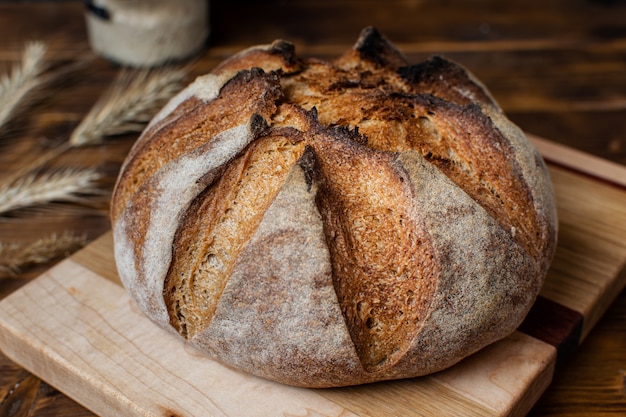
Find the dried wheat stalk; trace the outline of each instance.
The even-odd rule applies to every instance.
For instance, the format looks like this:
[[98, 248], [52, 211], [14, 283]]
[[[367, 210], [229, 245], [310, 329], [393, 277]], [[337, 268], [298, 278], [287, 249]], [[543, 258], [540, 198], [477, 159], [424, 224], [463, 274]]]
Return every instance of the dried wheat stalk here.
[[53, 201], [74, 202], [85, 202], [84, 194], [94, 194], [98, 193], [96, 182], [100, 177], [99, 173], [93, 168], [82, 169], [72, 168], [62, 168], [40, 174], [34, 171], [18, 178], [12, 182], [0, 184], [0, 213], [4, 213], [21, 208], [45, 204]]
[[160, 69], [122, 70], [109, 89], [94, 106], [73, 132], [70, 138], [70, 145], [75, 146], [93, 145], [102, 143], [106, 137], [140, 131], [172, 96], [182, 89], [183, 81], [187, 74], [187, 69], [161, 68]]
[[31, 42], [25, 46], [20, 64], [14, 66], [10, 74], [5, 74], [0, 77], [0, 129], [2, 129], [18, 112], [32, 101], [34, 92], [49, 81], [49, 77], [43, 75], [46, 68], [45, 58], [46, 46], [40, 42]]
[[[157, 70], [122, 71], [106, 94], [102, 97], [72, 134], [69, 142], [44, 154], [0, 181], [0, 214], [21, 208], [38, 206], [54, 202], [73, 202], [86, 203], [86, 195], [102, 194], [95, 184], [100, 177], [95, 169], [66, 168], [49, 171], [44, 171], [45, 164], [73, 147], [100, 144], [109, 136], [141, 131], [159, 109], [175, 94], [183, 88], [183, 81], [187, 74], [187, 69], [161, 69]], [[41, 239], [27, 245], [0, 243], [0, 278], [15, 276], [21, 268], [34, 264], [41, 264], [57, 257], [66, 255], [85, 244], [85, 238], [66, 234], [59, 236], [55, 235]], [[29, 60], [20, 74], [34, 65]], [[4, 82], [7, 86], [13, 83]]]
[[60, 235], [54, 234], [29, 243], [0, 243], [0, 278], [9, 278], [16, 277], [23, 268], [30, 266], [44, 264], [54, 259], [61, 257], [66, 257], [86, 244], [86, 236], [77, 236], [68, 232], [66, 232]]

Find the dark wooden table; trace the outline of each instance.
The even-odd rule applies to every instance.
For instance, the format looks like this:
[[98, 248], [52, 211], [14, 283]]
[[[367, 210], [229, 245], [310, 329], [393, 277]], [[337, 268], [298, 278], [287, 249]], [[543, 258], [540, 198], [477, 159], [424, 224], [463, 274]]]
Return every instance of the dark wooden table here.
[[[411, 62], [418, 62], [431, 55], [440, 53], [465, 65], [485, 83], [511, 119], [528, 132], [622, 164], [626, 164], [626, 1], [617, 0], [484, 1], [372, 0], [320, 0], [284, 1], [216, 0], [211, 2], [211, 37], [208, 49], [193, 63], [192, 76], [206, 72], [230, 54], [251, 45], [283, 38], [293, 41], [301, 56], [335, 57], [351, 46], [363, 26], [374, 25], [404, 51]], [[622, 292], [586, 341], [555, 376], [555, 380], [531, 412], [533, 416], [593, 416], [626, 415], [626, 292]], [[0, 176], [6, 176], [68, 137], [120, 68], [96, 56], [81, 72], [58, 86], [20, 118], [13, 133], [0, 139]], [[50, 58], [55, 66], [90, 57], [81, 1], [0, 2], [0, 70], [17, 61], [23, 45], [27, 40], [42, 40], [48, 45]], [[19, 211], [0, 218], [0, 242], [28, 242], [53, 232], [71, 231], [85, 235], [88, 241], [109, 230], [106, 194], [87, 206], [57, 204], [45, 209]], [[94, 415], [0, 354], [0, 416], [89, 416]], [[110, 191], [120, 164], [137, 135], [124, 135], [99, 146], [67, 152], [53, 164], [97, 167], [103, 175], [101, 188]], [[51, 263], [23, 270], [14, 278], [0, 280], [0, 299], [50, 267]]]

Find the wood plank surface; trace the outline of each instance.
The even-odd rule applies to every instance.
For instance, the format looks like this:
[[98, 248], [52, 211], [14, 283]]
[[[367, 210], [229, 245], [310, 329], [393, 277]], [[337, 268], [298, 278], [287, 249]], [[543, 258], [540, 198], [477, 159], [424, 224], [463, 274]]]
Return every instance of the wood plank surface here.
[[[597, 182], [562, 169], [552, 168], [551, 173], [558, 197], [558, 208], [560, 227], [558, 252], [551, 267], [551, 279], [546, 281], [540, 294], [546, 297], [583, 314], [585, 321], [583, 329], [583, 339], [587, 335], [624, 284], [623, 278], [620, 274], [624, 267], [626, 260], [624, 256], [626, 249], [626, 214], [624, 210], [623, 191], [612, 187], [599, 187]], [[572, 204], [576, 204], [577, 210], [571, 210]]]
[[[621, 0], [541, 0], [484, 1], [388, 0], [293, 1], [211, 0], [211, 38], [207, 48], [192, 65], [192, 77], [207, 71], [230, 54], [248, 46], [281, 37], [294, 42], [300, 55], [334, 57], [351, 45], [362, 26], [375, 25], [405, 51], [410, 62], [417, 62], [432, 54], [444, 54], [468, 67], [489, 87], [510, 118], [528, 132], [615, 163], [617, 167], [626, 165], [626, 3]], [[0, 180], [66, 139], [114, 77], [120, 68], [91, 54], [85, 32], [82, 0], [22, 2], [12, 0], [0, 2], [0, 70], [2, 74], [18, 61], [25, 41], [42, 39], [49, 46], [48, 58], [54, 66], [82, 59], [88, 62], [84, 70], [54, 88], [18, 119], [10, 135], [0, 137]], [[555, 375], [555, 379], [531, 412], [531, 416], [591, 416], [626, 415], [626, 291], [622, 292], [592, 330], [586, 331], [584, 343]], [[50, 207], [15, 212], [0, 218], [0, 243], [33, 241], [51, 233], [74, 232], [92, 240], [109, 229], [107, 196], [121, 163], [136, 136], [127, 134], [101, 146], [72, 150], [49, 165], [97, 166], [102, 174], [101, 186], [104, 194], [87, 205], [54, 204]], [[89, 411], [0, 354], [0, 416], [93, 416]], [[0, 280], [0, 299], [17, 290], [61, 259], [51, 263], [19, 270], [15, 278]], [[614, 289], [608, 286], [593, 291], [609, 297]], [[619, 275], [626, 280], [624, 268]]]

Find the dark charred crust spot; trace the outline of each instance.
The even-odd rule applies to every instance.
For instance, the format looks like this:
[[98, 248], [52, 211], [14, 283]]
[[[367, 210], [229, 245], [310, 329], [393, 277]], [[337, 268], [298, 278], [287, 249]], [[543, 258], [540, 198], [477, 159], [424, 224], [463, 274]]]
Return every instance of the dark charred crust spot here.
[[248, 69], [239, 71], [231, 80], [229, 80], [227, 84], [240, 81], [249, 82], [253, 79], [257, 77], [261, 77], [265, 75], [265, 71], [261, 68], [257, 67], [255, 67]]
[[434, 56], [419, 64], [401, 67], [396, 71], [402, 78], [411, 83], [417, 83], [429, 81], [432, 82], [437, 78], [439, 73], [451, 70], [456, 73], [457, 68], [455, 68], [451, 62], [439, 56]]
[[334, 126], [330, 128], [332, 136], [340, 140], [352, 141], [362, 145], [367, 145], [367, 138], [359, 133], [357, 125], [353, 130], [346, 126]]
[[317, 124], [318, 122], [318, 112], [317, 107], [313, 106], [310, 110], [305, 113], [306, 117], [307, 117], [312, 121]]
[[360, 35], [354, 48], [359, 54], [361, 59], [369, 61], [381, 66], [386, 66], [394, 68], [399, 66], [406, 65], [406, 61], [402, 53], [398, 50], [376, 29], [372, 27], [368, 27], [363, 30]]
[[325, 126], [319, 122], [317, 108], [313, 107], [310, 111], [306, 112], [306, 117], [308, 117], [310, 121], [311, 133], [316, 134], [328, 134], [336, 140], [355, 143], [361, 145], [367, 145], [367, 136], [361, 134], [357, 125], [352, 129], [347, 126], [334, 124], [329, 126]]
[[272, 43], [270, 52], [281, 57], [283, 61], [288, 65], [286, 66], [291, 66], [295, 64], [297, 60], [296, 58], [295, 47], [293, 44], [287, 41], [278, 39]]
[[405, 66], [398, 68], [397, 72], [400, 76], [417, 90], [424, 93], [429, 93], [454, 102], [460, 104], [468, 104], [475, 100], [482, 104], [496, 108], [498, 107], [494, 101], [484, 89], [484, 88], [475, 82], [464, 68], [455, 63], [440, 56], [434, 56], [429, 59], [419, 64], [409, 66]]
[[307, 145], [301, 157], [298, 162], [298, 164], [303, 170], [308, 191], [310, 191], [313, 183], [316, 177], [316, 160], [313, 149]]
[[254, 137], [257, 138], [262, 135], [268, 130], [268, 124], [265, 118], [261, 115], [256, 113], [251, 116], [250, 125], [250, 129]]
[[429, 116], [435, 116], [437, 111], [443, 108], [459, 108], [460, 106], [454, 103], [449, 102], [434, 95], [430, 94], [418, 94], [411, 96], [405, 96], [413, 100], [418, 104], [424, 107], [426, 111]]
[[339, 79], [339, 80], [328, 85], [328, 91], [342, 91], [347, 89], [352, 88], [360, 87], [362, 84], [360, 79]]

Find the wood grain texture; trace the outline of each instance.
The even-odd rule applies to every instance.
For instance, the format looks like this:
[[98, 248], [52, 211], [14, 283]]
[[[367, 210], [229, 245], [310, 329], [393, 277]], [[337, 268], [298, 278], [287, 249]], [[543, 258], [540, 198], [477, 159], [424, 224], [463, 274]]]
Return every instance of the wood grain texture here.
[[621, 188], [626, 189], [626, 166], [610, 161], [595, 156], [570, 147], [563, 147], [558, 144], [531, 134], [526, 134], [542, 155], [544, 159], [554, 165], [567, 169], [573, 170], [578, 173], [582, 173], [591, 178], [603, 181]]
[[[192, 66], [196, 75], [206, 72], [228, 55], [244, 47], [282, 37], [294, 41], [302, 56], [334, 57], [352, 44], [357, 33], [365, 25], [374, 24], [407, 52], [409, 60], [415, 62], [433, 54], [443, 54], [464, 64], [488, 85], [511, 119], [527, 131], [626, 166], [626, 25], [626, 3], [621, 0], [482, 1], [478, 2], [418, 0], [363, 1], [345, 0], [330, 2], [269, 0], [261, 3], [248, 0], [211, 0], [212, 31], [209, 48]], [[626, 414], [626, 390], [624, 386], [626, 347], [625, 329], [626, 293], [622, 292], [574, 356], [557, 376], [531, 416], [598, 416]], [[117, 67], [97, 58], [89, 64], [88, 70], [62, 86], [21, 119], [17, 130], [8, 137], [0, 138], [0, 178], [51, 146], [64, 140], [115, 75]], [[53, 62], [58, 64], [90, 55], [82, 13], [82, 1], [53, 1], [32, 2], [7, 1], [0, 3], [0, 70], [19, 60], [19, 52], [26, 40], [39, 39], [48, 42]], [[46, 232], [70, 230], [85, 232], [90, 240], [109, 229], [105, 209], [83, 210], [72, 212], [16, 213], [0, 222], [0, 240], [5, 241], [31, 241]], [[106, 146], [73, 152], [58, 162], [101, 166], [106, 174], [106, 185], [111, 186], [120, 163], [135, 138], [131, 135], [109, 142]], [[34, 416], [80, 416], [92, 414], [44, 383], [39, 387], [42, 393], [28, 412]], [[6, 296], [46, 270], [49, 265], [24, 271], [17, 279], [0, 282], [0, 297]], [[17, 381], [3, 378], [24, 371], [0, 354], [0, 395], [13, 390]]]
[[[531, 310], [519, 328], [520, 331], [537, 339], [545, 342], [553, 346], [557, 349], [557, 361], [555, 368], [558, 370], [577, 349], [581, 340], [584, 318], [582, 314], [542, 296], [539, 296], [535, 302]], [[546, 317], [550, 317], [550, 320], [545, 320]]]
[[555, 376], [553, 383], [528, 415], [532, 417], [547, 416], [561, 417], [572, 416], [624, 416], [624, 402], [626, 398], [626, 356], [623, 349], [626, 342], [626, 291], [622, 291], [620, 295], [573, 357], [570, 358]]
[[[560, 223], [559, 244], [550, 272], [551, 279], [547, 279], [541, 291], [541, 295], [582, 314], [584, 318], [582, 338], [586, 337], [624, 285], [624, 276], [620, 273], [626, 264], [626, 218], [624, 193], [621, 189], [609, 186], [603, 187], [596, 181], [561, 168], [552, 167], [551, 172], [557, 197], [557, 208]], [[572, 203], [577, 205], [577, 211], [570, 210]]]

